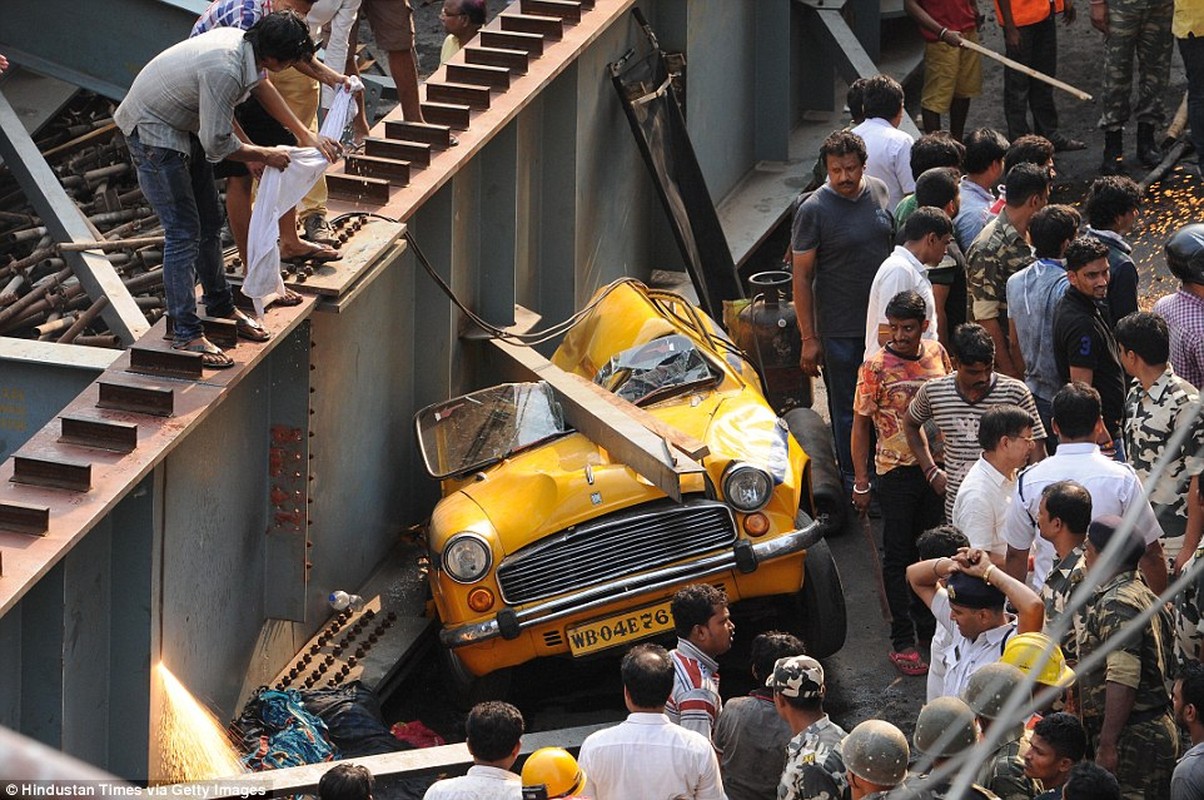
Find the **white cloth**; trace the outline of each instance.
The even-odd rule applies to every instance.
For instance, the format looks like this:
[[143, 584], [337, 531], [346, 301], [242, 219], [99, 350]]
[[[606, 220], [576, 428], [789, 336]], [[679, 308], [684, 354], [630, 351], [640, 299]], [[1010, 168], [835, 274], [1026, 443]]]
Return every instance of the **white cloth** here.
[[588, 779], [584, 795], [599, 800], [675, 800], [682, 797], [691, 800], [725, 800], [718, 760], [709, 740], [702, 735], [673, 724], [664, 714], [632, 713], [622, 724], [590, 734], [581, 746], [578, 762]]
[[[952, 619], [950, 602], [945, 588], [938, 588], [930, 608], [937, 623], [948, 632], [951, 640], [949, 645], [941, 656], [945, 667], [944, 685], [941, 695], [960, 697], [971, 675], [983, 666], [999, 660], [1008, 639], [1016, 632], [1016, 621], [1011, 618], [1005, 624], [983, 632], [973, 641], [966, 639]], [[934, 660], [938, 657], [935, 651], [932, 656]]]
[[943, 695], [947, 656], [952, 647], [952, 637], [946, 628], [938, 625], [935, 629], [931, 642], [929, 669], [927, 677], [927, 685], [926, 702], [930, 702]]
[[1006, 543], [1003, 537], [1003, 528], [1007, 510], [1013, 498], [1016, 481], [1004, 475], [987, 461], [985, 457], [980, 456], [961, 483], [952, 511], [952, 524], [966, 535], [972, 547], [978, 548], [1000, 557], [1006, 556]]
[[242, 290], [245, 295], [254, 301], [256, 315], [262, 317], [265, 308], [271, 298], [284, 294], [285, 288], [280, 273], [280, 257], [278, 245], [279, 219], [305, 196], [324, 172], [328, 162], [316, 148], [289, 148], [290, 162], [285, 170], [267, 168], [260, 179], [249, 228], [247, 251], [248, 267]]
[[520, 776], [510, 771], [483, 765], [473, 765], [464, 776], [436, 781], [425, 793], [424, 800], [522, 800], [522, 781]]
[[925, 300], [929, 325], [922, 338], [938, 340], [938, 325], [935, 309], [935, 299], [925, 266], [903, 245], [896, 245], [891, 254], [883, 261], [873, 279], [869, 293], [863, 361], [874, 355], [882, 346], [878, 341], [879, 326], [887, 324], [885, 308], [897, 293], [908, 290], [917, 291]]
[[[249, 226], [247, 253], [248, 267], [242, 290], [245, 295], [253, 300], [257, 317], [262, 317], [270, 298], [284, 294], [285, 288], [280, 273], [280, 259], [278, 245], [279, 219], [299, 203], [324, 173], [328, 162], [316, 148], [289, 148], [290, 162], [286, 170], [265, 169], [260, 180]], [[338, 139], [354, 111], [353, 92], [362, 90], [362, 83], [353, 76], [351, 80], [356, 89], [349, 93], [345, 87], [340, 87], [320, 131], [320, 135]]]
[[350, 91], [344, 86], [340, 86], [335, 93], [328, 112], [319, 130], [320, 135], [337, 140], [341, 139], [343, 132], [359, 110], [354, 98], [355, 93], [363, 91], [364, 86], [359, 76], [348, 76], [351, 87]]
[[914, 192], [915, 185], [910, 166], [910, 155], [913, 139], [910, 134], [896, 128], [887, 120], [880, 118], [869, 118], [852, 130], [865, 141], [867, 153], [865, 174], [878, 178], [886, 184], [889, 192], [889, 209], [892, 214], [903, 197]]
[[[329, 26], [329, 35], [324, 44], [324, 63], [333, 70], [341, 74], [345, 74], [350, 34], [362, 0], [316, 0], [306, 17], [314, 41], [323, 41], [323, 30]], [[330, 108], [335, 93], [332, 87], [322, 86], [321, 104], [323, 108]]]
[[1051, 543], [1038, 535], [1036, 523], [1042, 491], [1050, 484], [1062, 480], [1074, 480], [1086, 488], [1092, 498], [1092, 520], [1107, 515], [1123, 516], [1131, 504], [1140, 504], [1135, 528], [1149, 545], [1162, 535], [1162, 530], [1148, 501], [1144, 499], [1141, 484], [1132, 467], [1104, 456], [1097, 445], [1089, 443], [1061, 443], [1053, 455], [1021, 472], [1017, 480], [1015, 497], [1008, 509], [1003, 530], [1005, 543], [1018, 550], [1027, 550], [1035, 546], [1032, 586], [1041, 587], [1053, 566], [1055, 552]]

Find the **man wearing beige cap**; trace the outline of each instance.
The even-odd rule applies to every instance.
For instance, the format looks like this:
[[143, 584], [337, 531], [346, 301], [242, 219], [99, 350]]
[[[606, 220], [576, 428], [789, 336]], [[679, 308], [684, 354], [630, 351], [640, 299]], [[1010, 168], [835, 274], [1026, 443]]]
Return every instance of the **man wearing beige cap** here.
[[774, 702], [778, 713], [790, 726], [794, 736], [787, 746], [786, 763], [778, 786], [777, 800], [798, 800], [815, 797], [844, 797], [847, 785], [840, 746], [847, 732], [831, 721], [823, 709], [825, 691], [824, 672], [819, 662], [808, 656], [802, 655], [779, 659], [776, 663], [773, 672], [766, 680], [766, 686], [774, 691]]

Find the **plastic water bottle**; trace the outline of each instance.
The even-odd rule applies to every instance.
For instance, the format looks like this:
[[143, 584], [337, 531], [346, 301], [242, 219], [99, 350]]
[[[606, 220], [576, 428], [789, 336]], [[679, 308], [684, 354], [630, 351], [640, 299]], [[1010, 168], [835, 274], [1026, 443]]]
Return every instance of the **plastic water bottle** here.
[[329, 595], [328, 600], [332, 608], [337, 611], [342, 611], [349, 608], [352, 612], [358, 612], [364, 608], [364, 600], [359, 594], [350, 594], [341, 590], [336, 590]]

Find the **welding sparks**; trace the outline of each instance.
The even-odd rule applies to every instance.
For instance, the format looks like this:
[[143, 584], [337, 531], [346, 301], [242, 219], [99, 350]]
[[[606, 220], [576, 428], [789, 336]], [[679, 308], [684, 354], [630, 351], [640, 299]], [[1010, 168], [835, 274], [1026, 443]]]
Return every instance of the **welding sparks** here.
[[161, 661], [155, 668], [155, 678], [161, 700], [161, 708], [156, 735], [156, 741], [159, 758], [156, 783], [174, 783], [212, 779], [242, 774], [245, 770], [225, 730], [214, 715], [193, 697]]

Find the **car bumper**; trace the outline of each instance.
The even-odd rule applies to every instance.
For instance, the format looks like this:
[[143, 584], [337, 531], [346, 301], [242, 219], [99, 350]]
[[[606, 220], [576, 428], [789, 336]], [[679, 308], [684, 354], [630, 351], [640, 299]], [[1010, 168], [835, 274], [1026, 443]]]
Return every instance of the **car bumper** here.
[[735, 569], [745, 572], [754, 571], [758, 565], [804, 551], [818, 543], [824, 536], [826, 529], [821, 520], [813, 522], [769, 540], [749, 544], [741, 539], [741, 546], [723, 552], [631, 577], [624, 577], [519, 609], [504, 609], [490, 619], [443, 629], [439, 635], [443, 645], [450, 648], [464, 647], [499, 637], [513, 640], [527, 630], [574, 615], [613, 604], [623, 599], [661, 590], [686, 582], [703, 579]]

